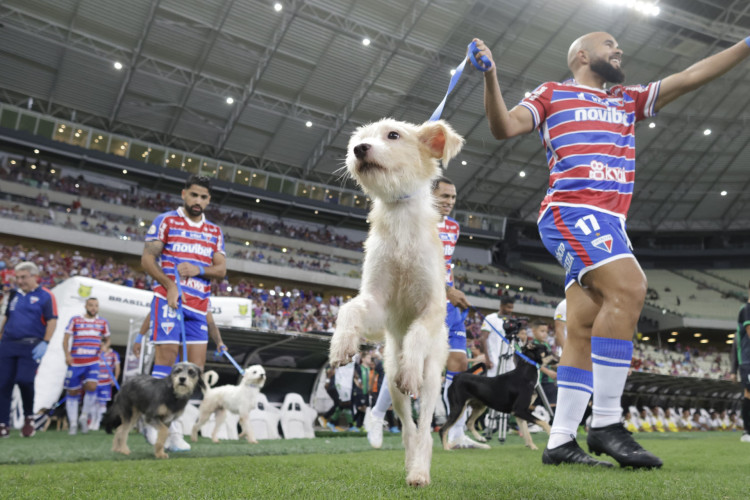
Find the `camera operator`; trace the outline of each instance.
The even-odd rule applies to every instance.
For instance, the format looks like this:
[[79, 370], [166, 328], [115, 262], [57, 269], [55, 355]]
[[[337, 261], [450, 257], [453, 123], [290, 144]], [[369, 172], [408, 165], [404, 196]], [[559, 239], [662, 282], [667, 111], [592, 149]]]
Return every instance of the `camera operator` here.
[[486, 357], [486, 364], [488, 369], [487, 376], [492, 377], [498, 375], [501, 356], [506, 356], [506, 362], [503, 368], [503, 373], [513, 370], [515, 366], [512, 354], [513, 347], [507, 344], [499, 337], [498, 332], [512, 342], [516, 339], [519, 328], [519, 324], [512, 315], [514, 308], [514, 299], [508, 296], [502, 296], [498, 312], [487, 315], [481, 327], [481, 340]]

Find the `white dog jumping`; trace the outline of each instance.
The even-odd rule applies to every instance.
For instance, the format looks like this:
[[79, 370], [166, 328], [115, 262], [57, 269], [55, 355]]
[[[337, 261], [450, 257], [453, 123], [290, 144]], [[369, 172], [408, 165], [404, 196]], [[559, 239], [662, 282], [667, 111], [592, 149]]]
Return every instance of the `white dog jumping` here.
[[[206, 423], [212, 414], [215, 414], [215, 423], [212, 433], [212, 439], [213, 443], [218, 443], [217, 433], [226, 416], [226, 410], [239, 415], [242, 431], [239, 437], [245, 437], [249, 443], [257, 444], [249, 418], [249, 414], [257, 405], [257, 397], [266, 380], [265, 369], [259, 365], [253, 365], [246, 370], [239, 384], [235, 386], [227, 385], [212, 389], [207, 389], [204, 393], [204, 397], [199, 409], [199, 419], [193, 427], [191, 434], [192, 441], [196, 442], [199, 429]], [[203, 376], [207, 386], [211, 385], [208, 380], [213, 372], [208, 372]]]
[[[369, 215], [370, 229], [365, 245], [365, 257], [359, 295], [340, 308], [330, 348], [330, 360], [333, 366], [347, 364], [357, 352], [361, 336], [373, 340], [385, 340], [385, 366], [394, 408], [403, 423], [403, 440], [406, 451], [407, 484], [414, 486], [429, 485], [433, 441], [430, 432], [431, 421], [440, 390], [440, 376], [447, 358], [445, 268], [443, 248], [438, 236], [439, 217], [432, 194], [432, 181], [440, 175], [439, 158], [446, 162], [460, 151], [464, 140], [444, 121], [430, 121], [419, 126], [390, 119], [386, 119], [357, 129], [349, 142], [346, 164], [347, 170], [374, 201]], [[410, 394], [420, 395], [420, 415], [417, 427], [411, 420]]]

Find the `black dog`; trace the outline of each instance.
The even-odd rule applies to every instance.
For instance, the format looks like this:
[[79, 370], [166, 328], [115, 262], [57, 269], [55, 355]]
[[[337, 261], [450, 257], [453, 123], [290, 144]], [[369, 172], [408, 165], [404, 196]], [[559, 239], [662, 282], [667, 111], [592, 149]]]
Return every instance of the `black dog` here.
[[[475, 423], [488, 407], [503, 413], [511, 413], [516, 416], [527, 447], [537, 449], [530, 438], [527, 422], [539, 424], [549, 435], [550, 427], [547, 422], [537, 419], [529, 410], [538, 376], [538, 369], [524, 360], [517, 358], [515, 370], [495, 377], [486, 377], [464, 372], [457, 374], [448, 390], [448, 402], [451, 410], [446, 422], [439, 430], [444, 450], [450, 449], [447, 439], [449, 430], [465, 410], [467, 405], [473, 409], [467, 425], [477, 441], [486, 442], [485, 438], [478, 433], [475, 427]], [[551, 360], [552, 356], [547, 347], [541, 344], [528, 343], [522, 350], [523, 354], [541, 365], [545, 364]]]
[[128, 435], [142, 414], [147, 423], [157, 429], [157, 438], [154, 448], [156, 458], [169, 458], [164, 449], [170, 423], [181, 416], [197, 385], [205, 391], [206, 387], [202, 377], [202, 370], [195, 364], [183, 362], [175, 364], [169, 377], [161, 379], [154, 378], [148, 375], [137, 375], [127, 380], [117, 395], [111, 408], [104, 417], [103, 422], [107, 433], [111, 433], [113, 428], [117, 427], [113, 442], [112, 451], [129, 455], [130, 451], [127, 445]]

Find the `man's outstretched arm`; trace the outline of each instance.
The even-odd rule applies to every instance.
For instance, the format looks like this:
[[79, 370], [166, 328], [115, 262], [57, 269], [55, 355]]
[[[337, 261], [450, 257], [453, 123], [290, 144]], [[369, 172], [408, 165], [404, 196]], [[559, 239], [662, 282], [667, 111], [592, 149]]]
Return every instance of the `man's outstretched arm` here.
[[659, 110], [679, 97], [702, 86], [724, 74], [736, 66], [750, 55], [749, 37], [722, 51], [714, 55], [699, 61], [681, 72], [670, 75], [662, 80], [657, 100], [655, 104], [655, 111]]

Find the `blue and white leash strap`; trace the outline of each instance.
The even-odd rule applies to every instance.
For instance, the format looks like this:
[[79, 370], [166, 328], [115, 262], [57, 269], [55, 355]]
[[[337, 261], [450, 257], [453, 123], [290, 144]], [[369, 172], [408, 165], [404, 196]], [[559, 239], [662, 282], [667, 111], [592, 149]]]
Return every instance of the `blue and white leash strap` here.
[[241, 375], [244, 375], [245, 372], [236, 361], [229, 353], [227, 349], [225, 349], [219, 352], [222, 354], [231, 362]]
[[483, 316], [479, 310], [472, 306], [469, 307], [477, 314], [483, 322], [488, 324], [500, 338], [514, 350], [516, 355], [523, 360], [539, 369], [540, 367], [539, 363], [536, 362], [525, 355], [519, 350], [493, 325]]
[[[448, 89], [443, 99], [429, 119], [431, 121], [439, 120], [442, 113], [448, 97], [463, 73], [467, 58], [464, 58], [460, 64], [455, 69], [454, 73], [451, 78]], [[473, 40], [468, 46], [468, 58], [474, 66], [474, 67], [483, 72], [487, 71], [492, 68], [492, 64], [488, 57], [481, 55], [477, 61], [476, 55], [480, 52]]]
[[120, 388], [119, 383], [118, 383], [116, 378], [112, 370], [105, 359], [100, 354], [100, 359], [102, 363], [106, 369], [109, 375], [114, 382], [116, 388], [119, 392]]
[[179, 265], [179, 261], [175, 259], [174, 264], [175, 281], [177, 288], [178, 294], [176, 314], [180, 326], [182, 349], [182, 362], [187, 362], [188, 359], [187, 354], [186, 333], [185, 329], [183, 309], [182, 292], [181, 279], [177, 267]]

